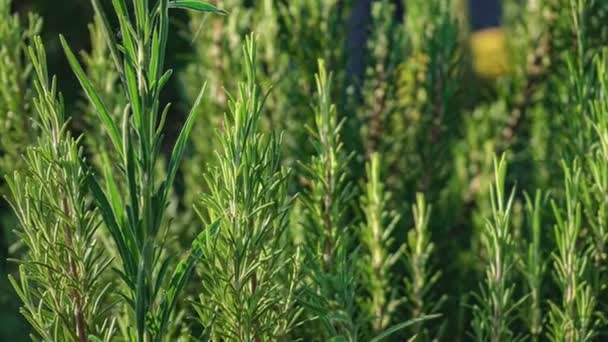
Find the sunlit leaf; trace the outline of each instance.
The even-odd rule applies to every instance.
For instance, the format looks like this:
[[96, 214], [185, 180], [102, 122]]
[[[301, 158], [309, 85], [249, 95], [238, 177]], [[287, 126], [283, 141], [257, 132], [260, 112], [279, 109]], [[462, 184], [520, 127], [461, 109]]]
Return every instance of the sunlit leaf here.
[[226, 12], [212, 5], [202, 1], [169, 1], [169, 8], [176, 8], [193, 10], [201, 12], [209, 12], [213, 13], [226, 14]]

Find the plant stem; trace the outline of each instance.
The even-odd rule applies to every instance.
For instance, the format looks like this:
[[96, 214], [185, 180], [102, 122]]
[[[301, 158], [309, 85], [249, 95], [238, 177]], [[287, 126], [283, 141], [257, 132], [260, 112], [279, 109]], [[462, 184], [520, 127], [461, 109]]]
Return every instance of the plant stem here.
[[[78, 289], [74, 289], [72, 292], [74, 303], [74, 316], [76, 327], [76, 336], [80, 342], [88, 342], [88, 338], [82, 305], [82, 299]], [[78, 270], [73, 257], [69, 254], [68, 259], [70, 272], [73, 279], [79, 280]], [[66, 243], [71, 249], [75, 248], [71, 228], [67, 223], [64, 226], [66, 237]], [[62, 203], [62, 210], [66, 217], [73, 217], [67, 200], [64, 196]]]

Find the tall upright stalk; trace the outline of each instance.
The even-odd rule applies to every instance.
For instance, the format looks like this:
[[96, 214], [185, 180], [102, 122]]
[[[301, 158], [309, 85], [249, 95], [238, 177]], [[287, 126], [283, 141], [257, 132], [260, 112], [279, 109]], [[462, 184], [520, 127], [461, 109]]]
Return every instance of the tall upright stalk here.
[[520, 302], [514, 297], [513, 270], [515, 261], [514, 250], [514, 240], [511, 219], [513, 204], [514, 190], [509, 197], [505, 197], [505, 186], [507, 166], [504, 154], [500, 160], [494, 160], [494, 181], [491, 191], [492, 216], [487, 219], [486, 227], [483, 233], [482, 240], [487, 259], [484, 281], [476, 304], [473, 309], [474, 318], [472, 323], [473, 333], [477, 341], [488, 341], [497, 342], [516, 339], [517, 337], [512, 327], [513, 319], [515, 314], [514, 310]]
[[356, 317], [354, 261], [351, 252], [351, 239], [352, 226], [347, 212], [348, 202], [353, 197], [353, 188], [348, 179], [347, 163], [349, 158], [343, 147], [340, 136], [342, 122], [338, 118], [335, 106], [331, 102], [331, 77], [327, 72], [323, 61], [318, 61], [319, 70], [317, 76], [317, 102], [315, 106], [315, 127], [309, 129], [316, 153], [310, 162], [302, 165], [308, 187], [303, 194], [305, 209], [303, 224], [305, 233], [305, 260], [311, 284], [309, 300], [312, 314], [318, 318], [324, 338], [343, 338], [349, 341], [355, 341], [359, 339], [360, 328]]
[[[442, 273], [434, 268], [432, 262], [433, 253], [435, 253], [435, 245], [432, 241], [429, 226], [431, 214], [431, 207], [426, 201], [425, 196], [419, 193], [416, 197], [416, 202], [412, 209], [414, 226], [408, 233], [404, 262], [408, 273], [405, 278], [406, 292], [406, 305], [411, 320], [422, 320], [425, 316], [439, 313], [447, 297], [435, 294], [434, 291]], [[435, 329], [425, 326], [423, 321], [413, 325], [409, 330], [416, 341], [428, 341], [442, 338], [446, 325], [441, 325]]]
[[606, 264], [608, 257], [608, 227], [605, 223], [608, 219], [608, 204], [605, 199], [605, 195], [608, 190], [608, 105], [605, 100], [608, 90], [608, 56], [605, 51], [595, 58], [593, 74], [597, 79], [596, 89], [597, 93], [590, 102], [590, 116], [585, 118], [586, 128], [590, 135], [590, 142], [594, 142], [588, 150], [582, 165], [584, 170], [581, 200], [583, 208], [583, 215], [590, 229], [590, 234], [587, 242], [590, 247], [590, 261], [593, 265], [594, 271], [590, 281], [594, 294], [600, 301], [607, 297], [604, 288], [605, 284], [608, 279], [608, 268]]
[[524, 266], [523, 271], [529, 295], [524, 305], [524, 318], [532, 340], [537, 341], [541, 338], [544, 326], [543, 309], [544, 303], [543, 290], [543, 284], [547, 263], [544, 259], [542, 239], [542, 204], [543, 196], [541, 191], [537, 191], [533, 198], [526, 196], [526, 215], [528, 231], [528, 237], [527, 252], [523, 261]]
[[589, 246], [583, 243], [581, 238], [582, 224], [582, 207], [580, 202], [582, 170], [577, 162], [571, 167], [564, 166], [565, 206], [563, 210], [556, 202], [552, 202], [555, 219], [557, 223], [555, 227], [555, 238], [557, 249], [553, 256], [553, 270], [555, 278], [561, 292], [561, 300], [556, 302], [550, 301], [551, 310], [549, 316], [549, 336], [552, 341], [589, 341], [594, 339], [597, 333], [596, 329], [598, 322], [595, 311], [597, 304], [586, 276], [586, 269], [588, 264], [590, 251]]
[[360, 282], [366, 296], [362, 301], [362, 308], [372, 323], [370, 328], [374, 334], [378, 334], [388, 327], [394, 320], [394, 315], [399, 303], [395, 289], [390, 288], [394, 278], [392, 271], [401, 253], [392, 251], [394, 241], [393, 232], [399, 221], [399, 217], [396, 212], [387, 210], [386, 205], [390, 196], [386, 190], [381, 177], [381, 168], [382, 162], [379, 154], [373, 153], [367, 165], [367, 178], [364, 188], [364, 192], [360, 201], [363, 213], [364, 219], [360, 226], [359, 237], [362, 247], [361, 255], [357, 264], [361, 278]]

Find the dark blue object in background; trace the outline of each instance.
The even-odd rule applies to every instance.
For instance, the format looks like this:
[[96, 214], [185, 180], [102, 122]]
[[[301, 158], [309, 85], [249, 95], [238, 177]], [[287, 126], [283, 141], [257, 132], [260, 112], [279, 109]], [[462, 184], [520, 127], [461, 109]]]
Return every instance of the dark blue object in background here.
[[469, 0], [469, 8], [472, 28], [474, 32], [480, 30], [487, 28], [500, 26], [501, 10], [500, 0]]

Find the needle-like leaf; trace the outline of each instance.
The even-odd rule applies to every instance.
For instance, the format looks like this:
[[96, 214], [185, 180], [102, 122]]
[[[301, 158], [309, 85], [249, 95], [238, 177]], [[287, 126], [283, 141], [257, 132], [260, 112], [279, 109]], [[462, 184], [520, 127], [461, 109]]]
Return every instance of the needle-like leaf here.
[[226, 12], [208, 3], [201, 1], [196, 0], [192, 1], [187, 1], [178, 0], [174, 1], [169, 1], [169, 8], [173, 8], [186, 9], [192, 10], [200, 12], [209, 12], [213, 13], [226, 14]]

